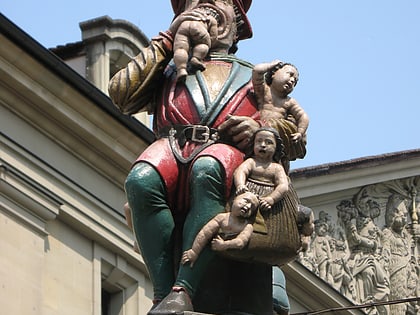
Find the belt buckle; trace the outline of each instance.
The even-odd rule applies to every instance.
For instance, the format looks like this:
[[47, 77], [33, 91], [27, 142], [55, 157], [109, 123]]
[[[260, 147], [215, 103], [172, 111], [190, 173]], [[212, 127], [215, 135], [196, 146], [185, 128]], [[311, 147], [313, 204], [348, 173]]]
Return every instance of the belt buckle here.
[[210, 137], [210, 129], [208, 126], [198, 125], [193, 125], [192, 128], [193, 129], [192, 132], [191, 140], [195, 142], [204, 143], [208, 141]]

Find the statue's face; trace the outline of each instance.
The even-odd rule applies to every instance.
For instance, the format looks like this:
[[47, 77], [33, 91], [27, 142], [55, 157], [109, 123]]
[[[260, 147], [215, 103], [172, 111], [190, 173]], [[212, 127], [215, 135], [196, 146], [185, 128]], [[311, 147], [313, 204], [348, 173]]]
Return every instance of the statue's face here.
[[400, 211], [396, 213], [393, 220], [392, 227], [395, 231], [400, 231], [404, 228], [407, 223], [407, 214], [402, 211]]
[[313, 211], [310, 215], [310, 217], [309, 222], [303, 225], [301, 233], [302, 234], [306, 236], [309, 236], [313, 234], [314, 230], [314, 216]]
[[259, 132], [255, 135], [254, 144], [254, 155], [264, 160], [271, 161], [272, 161], [276, 150], [276, 140], [274, 134], [269, 131], [263, 130], [261, 131], [257, 131]]
[[288, 94], [292, 92], [298, 80], [298, 74], [297, 69], [290, 65], [285, 65], [274, 73], [272, 80], [272, 87], [273, 87], [281, 94]]
[[253, 212], [256, 208], [258, 204], [258, 201], [255, 195], [251, 193], [245, 193], [240, 195], [235, 198], [232, 204], [231, 210], [234, 215], [239, 217], [248, 218], [252, 215]]

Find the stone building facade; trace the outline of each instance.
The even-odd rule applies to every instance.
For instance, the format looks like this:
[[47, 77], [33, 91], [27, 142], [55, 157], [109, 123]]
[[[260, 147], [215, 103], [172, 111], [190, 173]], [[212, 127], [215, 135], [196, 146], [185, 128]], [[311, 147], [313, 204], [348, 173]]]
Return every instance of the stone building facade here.
[[0, 15], [0, 233], [0, 302], [3, 314], [145, 314], [150, 307], [152, 290], [141, 256], [133, 251], [133, 235], [126, 225], [123, 209], [125, 198], [123, 183], [133, 160], [153, 139], [153, 133], [137, 120], [120, 115], [106, 95], [51, 52], [36, 42], [5, 17]]

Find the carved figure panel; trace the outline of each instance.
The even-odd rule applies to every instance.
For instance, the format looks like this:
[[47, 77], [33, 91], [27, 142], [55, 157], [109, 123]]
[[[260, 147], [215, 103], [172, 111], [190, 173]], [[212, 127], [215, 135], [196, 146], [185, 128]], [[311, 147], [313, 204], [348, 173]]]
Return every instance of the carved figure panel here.
[[[360, 304], [393, 301], [417, 296], [419, 288], [419, 259], [418, 255], [419, 239], [419, 228], [418, 219], [420, 207], [420, 199], [418, 195], [420, 176], [370, 185], [361, 188], [352, 198], [340, 201], [335, 205], [335, 209], [325, 209], [318, 211], [315, 223], [315, 232], [311, 240], [311, 245], [308, 251], [299, 255], [298, 261], [356, 304]], [[399, 304], [381, 305], [366, 309], [367, 314], [394, 315], [420, 314], [419, 306], [414, 303], [397, 303]]]

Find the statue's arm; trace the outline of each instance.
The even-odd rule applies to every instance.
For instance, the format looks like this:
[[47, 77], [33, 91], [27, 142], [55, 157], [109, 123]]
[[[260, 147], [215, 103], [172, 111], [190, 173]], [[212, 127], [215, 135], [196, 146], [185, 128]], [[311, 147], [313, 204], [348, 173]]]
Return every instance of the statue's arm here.
[[251, 224], [247, 224], [243, 230], [234, 238], [229, 240], [224, 240], [219, 236], [212, 241], [212, 249], [217, 251], [221, 251], [229, 249], [241, 249], [245, 247], [248, 243], [250, 239], [253, 232], [253, 225]]
[[292, 98], [290, 101], [291, 103], [289, 110], [292, 115], [296, 120], [297, 126], [297, 132], [303, 135], [305, 134], [309, 125], [309, 117], [307, 114], [297, 101], [297, 100]]
[[167, 31], [152, 39], [149, 46], [142, 49], [139, 54], [130, 61], [126, 68], [122, 69], [111, 79], [108, 87], [110, 96], [115, 105], [125, 114], [133, 114], [137, 112], [146, 110], [153, 98], [156, 87], [162, 79], [164, 70], [172, 57], [172, 46], [173, 40], [171, 32]]
[[254, 163], [253, 159], [249, 158], [248, 159], [241, 163], [235, 171], [233, 175], [233, 178], [236, 189], [236, 195], [240, 194], [249, 190], [247, 188], [246, 185], [246, 181], [250, 174], [252, 170]]
[[269, 92], [270, 89], [265, 80], [265, 76], [267, 72], [280, 63], [279, 59], [268, 63], [261, 63], [257, 64], [253, 67], [252, 76], [252, 81], [254, 90], [257, 100], [259, 107], [271, 101], [271, 97], [269, 97], [270, 93]]
[[289, 183], [288, 178], [284, 169], [282, 165], [278, 163], [277, 162], [275, 169], [275, 189], [269, 195], [273, 200], [273, 204], [274, 204], [281, 200], [288, 191], [289, 189]]
[[350, 226], [351, 232], [350, 236], [356, 245], [369, 249], [376, 249], [377, 245], [377, 242], [361, 235], [359, 233], [357, 230], [356, 226], [353, 224]]
[[257, 101], [259, 107], [263, 105], [264, 105], [265, 85], [265, 80], [264, 75], [267, 70], [270, 69], [265, 66], [268, 64], [258, 64], [254, 66], [252, 73], [252, 80], [254, 91]]
[[191, 248], [185, 251], [182, 256], [181, 261], [182, 264], [190, 263], [191, 268], [194, 264], [202, 250], [217, 233], [219, 230], [221, 222], [227, 213], [221, 213], [208, 222], [199, 232], [195, 238]]
[[282, 165], [278, 163], [272, 164], [276, 166], [269, 169], [265, 171], [268, 172], [266, 177], [274, 177], [274, 182], [275, 188], [271, 193], [266, 196], [260, 197], [260, 210], [270, 210], [272, 206], [281, 200], [289, 189], [289, 183], [288, 178]]

